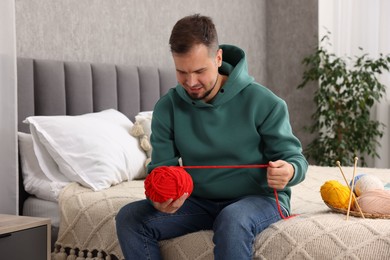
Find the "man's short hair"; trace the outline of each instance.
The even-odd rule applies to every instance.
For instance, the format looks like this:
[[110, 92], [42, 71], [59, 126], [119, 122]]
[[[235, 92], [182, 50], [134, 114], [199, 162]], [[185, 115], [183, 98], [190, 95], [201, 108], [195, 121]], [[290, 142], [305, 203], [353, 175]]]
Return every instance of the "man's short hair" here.
[[169, 41], [170, 47], [172, 53], [180, 54], [184, 54], [190, 51], [193, 46], [199, 44], [204, 44], [209, 50], [209, 54], [213, 53], [217, 51], [219, 47], [217, 32], [214, 24], [211, 18], [206, 16], [202, 16], [199, 14], [195, 14], [193, 15], [187, 16], [179, 20], [173, 27]]

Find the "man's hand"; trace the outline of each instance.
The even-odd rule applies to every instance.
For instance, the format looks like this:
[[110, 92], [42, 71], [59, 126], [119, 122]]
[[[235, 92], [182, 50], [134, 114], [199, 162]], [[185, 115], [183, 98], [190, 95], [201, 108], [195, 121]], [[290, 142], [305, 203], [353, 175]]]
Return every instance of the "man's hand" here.
[[274, 162], [270, 161], [269, 163], [269, 167], [267, 169], [267, 179], [269, 187], [276, 189], [283, 189], [293, 177], [294, 175], [294, 167], [289, 163], [285, 161], [281, 160], [278, 160]]
[[184, 193], [181, 197], [174, 201], [172, 200], [174, 199], [169, 199], [166, 201], [161, 203], [157, 202], [152, 202], [154, 207], [159, 211], [165, 213], [172, 214], [176, 212], [184, 203], [185, 201], [188, 197], [188, 193]]

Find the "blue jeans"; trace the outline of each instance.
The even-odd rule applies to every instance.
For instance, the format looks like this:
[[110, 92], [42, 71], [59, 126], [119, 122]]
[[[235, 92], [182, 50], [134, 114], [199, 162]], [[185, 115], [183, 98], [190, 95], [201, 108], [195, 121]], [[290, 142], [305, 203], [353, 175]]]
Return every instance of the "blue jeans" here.
[[201, 230], [213, 230], [214, 234], [213, 241], [215, 245], [214, 252], [215, 259], [220, 259], [227, 260], [231, 259], [236, 260], [252, 259], [253, 244], [256, 236], [271, 224], [281, 219], [277, 209], [276, 202], [268, 198], [260, 196], [249, 196], [238, 199], [218, 201], [189, 197], [182, 206], [176, 213], [172, 214], [163, 213], [156, 210], [149, 201], [145, 200], [137, 201], [126, 205], [119, 211], [116, 217], [116, 228], [119, 241], [123, 253], [126, 260], [161, 259], [160, 251], [158, 241], [176, 237]]

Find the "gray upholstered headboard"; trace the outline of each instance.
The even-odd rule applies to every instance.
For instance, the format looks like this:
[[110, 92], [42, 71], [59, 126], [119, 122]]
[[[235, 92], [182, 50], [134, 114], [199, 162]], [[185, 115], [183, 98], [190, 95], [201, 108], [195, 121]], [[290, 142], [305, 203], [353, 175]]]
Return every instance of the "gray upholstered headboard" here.
[[171, 88], [176, 85], [175, 69], [148, 67], [141, 67], [125, 65], [104, 64], [80, 62], [70, 62], [24, 58], [18, 58], [17, 65], [18, 89], [18, 131], [29, 132], [27, 125], [21, 122], [28, 116], [35, 115], [77, 115], [92, 112], [97, 112], [105, 109], [112, 108], [119, 110], [133, 121], [135, 116], [138, 112], [152, 110], [157, 100]]

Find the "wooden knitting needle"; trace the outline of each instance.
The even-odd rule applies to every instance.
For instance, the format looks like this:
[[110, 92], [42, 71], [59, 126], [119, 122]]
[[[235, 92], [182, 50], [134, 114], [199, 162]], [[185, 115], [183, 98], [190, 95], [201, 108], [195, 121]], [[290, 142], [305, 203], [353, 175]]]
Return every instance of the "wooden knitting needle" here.
[[337, 161], [336, 163], [339, 168], [343, 178], [347, 186], [347, 188], [348, 186], [350, 190], [350, 194], [351, 192], [354, 199], [360, 213], [363, 219], [364, 218], [365, 218], [364, 214], [361, 209], [359, 204], [358, 203], [357, 199], [353, 191], [348, 183], [348, 182], [345, 176], [341, 167], [340, 161]]
[[349, 219], [349, 215], [351, 206], [352, 199], [352, 195], [354, 188], [355, 177], [357, 162], [358, 158], [356, 156], [354, 159], [354, 165], [352, 181], [351, 188], [350, 196], [349, 201], [347, 213], [347, 218], [346, 216], [347, 221]]

